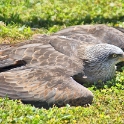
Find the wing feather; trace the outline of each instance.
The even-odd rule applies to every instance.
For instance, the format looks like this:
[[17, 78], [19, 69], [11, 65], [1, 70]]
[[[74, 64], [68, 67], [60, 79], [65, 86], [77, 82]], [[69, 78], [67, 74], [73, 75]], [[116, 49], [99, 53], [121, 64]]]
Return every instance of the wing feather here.
[[[82, 105], [87, 104], [92, 102], [93, 96], [91, 92], [87, 89], [84, 87], [80, 85], [71, 78], [72, 75], [82, 72], [83, 74], [83, 63], [76, 58], [74, 57], [70, 57], [61, 52], [57, 51], [51, 44], [34, 43], [28, 44], [24, 44], [23, 42], [23, 44], [2, 50], [1, 53], [1, 57], [6, 56], [5, 58], [3, 57], [2, 61], [8, 62], [7, 66], [8, 65], [18, 64], [18, 61], [22, 60], [27, 63], [26, 64], [26, 65], [8, 70], [4, 72], [1, 71], [0, 76], [0, 96], [3, 97], [7, 96], [12, 99], [20, 99], [24, 102], [34, 103], [38, 102], [37, 104], [40, 106], [44, 105], [46, 106], [50, 106], [54, 104], [61, 106], [66, 104], [69, 103], [72, 105]], [[1, 62], [1, 67], [6, 67], [6, 64], [2, 63]], [[81, 101], [77, 104], [77, 98]]]
[[[41, 69], [39, 68], [35, 69], [31, 68], [31, 69], [20, 70], [16, 71], [4, 72], [0, 73], [0, 96], [4, 97], [7, 95], [9, 98], [14, 99], [20, 99], [23, 101], [29, 102], [32, 101], [36, 102], [47, 103], [48, 106], [51, 105], [55, 104], [59, 106], [60, 105], [64, 105], [68, 103], [72, 105], [84, 105], [92, 102], [93, 96], [91, 92], [86, 88], [76, 82], [70, 77], [64, 74], [64, 70], [63, 72], [58, 71], [58, 69], [52, 69], [46, 70], [42, 68]], [[21, 73], [21, 75], [19, 76], [17, 75]], [[33, 76], [31, 78], [30, 74], [31, 75]], [[77, 100], [78, 98], [78, 102], [77, 104]], [[33, 72], [34, 75], [32, 75]]]
[[112, 27], [106, 26], [108, 25], [99, 24], [97, 25], [82, 25], [72, 26], [64, 29], [52, 35], [55, 36], [59, 36], [63, 37], [62, 36], [66, 38], [66, 39], [70, 39], [69, 38], [85, 42], [96, 43], [105, 43], [112, 44], [121, 48], [124, 50], [124, 35], [123, 31], [124, 29], [122, 28], [117, 28], [117, 29]]

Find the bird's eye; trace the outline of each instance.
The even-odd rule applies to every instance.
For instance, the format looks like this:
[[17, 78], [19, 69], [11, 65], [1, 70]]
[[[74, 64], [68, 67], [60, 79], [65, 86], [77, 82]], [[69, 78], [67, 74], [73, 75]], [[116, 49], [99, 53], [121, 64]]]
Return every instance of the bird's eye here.
[[112, 57], [115, 58], [117, 57], [117, 54], [113, 54]]
[[110, 58], [116, 58], [124, 56], [121, 54], [118, 54], [112, 53], [114, 54], [110, 54], [109, 57]]

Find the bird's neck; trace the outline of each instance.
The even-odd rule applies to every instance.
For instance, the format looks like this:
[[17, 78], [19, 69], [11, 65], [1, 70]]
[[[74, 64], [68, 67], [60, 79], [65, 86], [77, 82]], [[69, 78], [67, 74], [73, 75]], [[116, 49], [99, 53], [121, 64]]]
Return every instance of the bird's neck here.
[[108, 68], [109, 65], [105, 64], [107, 65], [102, 65], [95, 67], [91, 67], [91, 65], [89, 69], [88, 65], [85, 65], [84, 70], [85, 76], [86, 78], [82, 79], [85, 81], [83, 82], [95, 83], [93, 82], [98, 83], [99, 81], [102, 82], [100, 81], [104, 82], [108, 80], [109, 80], [114, 77], [116, 69], [114, 64], [113, 66], [112, 64], [112, 66]]

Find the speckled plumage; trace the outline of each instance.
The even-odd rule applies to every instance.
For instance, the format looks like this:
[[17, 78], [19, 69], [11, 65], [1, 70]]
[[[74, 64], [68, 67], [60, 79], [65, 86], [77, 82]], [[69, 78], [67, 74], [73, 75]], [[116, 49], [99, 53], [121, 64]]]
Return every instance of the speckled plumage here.
[[[124, 40], [124, 34], [117, 30], [113, 28], [102, 25], [97, 25], [95, 26], [77, 26], [68, 28], [61, 31], [50, 36], [44, 35], [38, 35], [34, 36], [32, 40], [27, 41], [13, 45], [1, 45], [0, 56], [0, 96], [3, 97], [7, 96], [12, 99], [20, 99], [26, 103], [36, 104], [36, 106], [51, 107], [54, 103], [58, 106], [62, 106], [68, 103], [68, 104], [76, 106], [79, 105], [91, 104], [93, 99], [93, 95], [91, 91], [90, 91], [82, 85], [78, 83], [73, 79], [75, 75], [81, 74], [82, 78], [86, 75], [89, 79], [86, 69], [89, 66], [87, 70], [91, 67], [85, 63], [89, 62], [92, 66], [94, 62], [97, 66], [97, 60], [90, 61], [92, 57], [99, 60], [101, 59], [92, 52], [92, 48], [96, 48], [103, 46], [110, 48], [112, 47], [111, 54], [121, 54], [122, 56], [118, 56], [118, 60], [114, 59], [112, 61], [112, 65], [114, 60], [114, 62], [118, 62], [122, 61], [123, 57], [123, 52], [119, 47], [124, 48], [124, 44], [123, 38]], [[104, 58], [106, 55], [107, 61], [110, 54], [104, 54]], [[110, 51], [109, 49], [104, 53], [109, 53]], [[94, 78], [95, 74], [93, 71], [92, 75]], [[91, 55], [88, 55], [88, 51], [90, 51]], [[112, 44], [114, 45], [103, 44], [108, 43]], [[101, 48], [98, 51], [100, 54]], [[95, 81], [97, 77], [92, 80]], [[83, 81], [85, 82], [85, 78]]]

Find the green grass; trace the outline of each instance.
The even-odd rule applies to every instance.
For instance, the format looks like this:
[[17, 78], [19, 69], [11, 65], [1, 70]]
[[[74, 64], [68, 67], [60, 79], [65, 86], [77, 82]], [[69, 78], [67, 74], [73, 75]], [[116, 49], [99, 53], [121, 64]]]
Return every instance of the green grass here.
[[0, 0], [0, 21], [1, 21], [0, 25], [1, 31], [0, 35], [2, 38], [0, 39], [2, 43], [3, 42], [5, 37], [5, 39], [9, 37], [8, 42], [13, 42], [17, 40], [22, 40], [26, 39], [32, 35], [36, 33], [50, 33], [55, 32], [59, 30], [68, 26], [75, 25], [83, 24], [100, 23], [105, 23], [109, 25], [120, 26], [124, 26], [124, 17], [123, 19], [124, 11], [124, 5], [123, 0], [113, 1], [115, 0], [107, 0], [109, 1], [103, 0], [76, 0], [78, 1], [70, 0], [19, 0]]
[[[124, 27], [124, 0], [117, 0], [119, 1], [111, 0], [76, 0], [78, 1], [72, 0], [0, 0], [0, 43], [14, 43], [22, 41], [30, 38], [34, 34], [38, 33], [42, 33], [49, 34], [57, 31], [63, 28], [73, 25], [102, 23], [113, 26], [117, 26]], [[89, 107], [71, 107], [68, 105], [65, 107], [60, 108], [54, 107], [47, 110], [42, 108], [38, 109], [29, 105], [24, 105], [19, 101], [14, 101], [6, 99], [0, 99], [0, 123], [3, 124], [13, 123], [19, 124], [23, 124], [27, 123], [32, 124], [64, 124], [68, 123], [73, 124], [117, 124], [124, 124], [124, 68], [122, 72], [117, 72], [116, 77], [110, 81], [105, 84], [101, 84], [98, 86], [90, 86], [89, 88], [94, 94], [94, 99], [93, 104]]]

